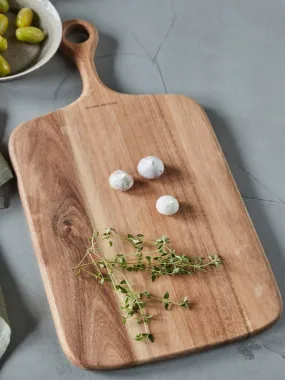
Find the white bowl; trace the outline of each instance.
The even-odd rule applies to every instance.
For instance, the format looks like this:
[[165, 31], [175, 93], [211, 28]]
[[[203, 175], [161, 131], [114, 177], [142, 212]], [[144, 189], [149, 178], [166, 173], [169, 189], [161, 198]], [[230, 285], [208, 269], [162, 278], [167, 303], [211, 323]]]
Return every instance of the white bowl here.
[[18, 79], [38, 69], [48, 62], [54, 55], [58, 49], [61, 42], [62, 36], [62, 23], [59, 15], [55, 7], [51, 4], [49, 0], [15, 0], [10, 2], [11, 6], [15, 4], [20, 8], [26, 7], [30, 8], [38, 14], [40, 19], [41, 27], [47, 36], [47, 39], [44, 43], [39, 56], [36, 61], [36, 63], [27, 69], [19, 73], [12, 75], [6, 77], [0, 78], [0, 83], [12, 80]]

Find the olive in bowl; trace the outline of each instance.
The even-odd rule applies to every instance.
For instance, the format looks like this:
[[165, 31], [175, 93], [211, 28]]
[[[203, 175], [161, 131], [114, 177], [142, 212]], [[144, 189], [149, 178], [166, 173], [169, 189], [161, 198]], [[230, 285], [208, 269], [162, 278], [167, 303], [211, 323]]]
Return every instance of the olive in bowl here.
[[0, 83], [20, 78], [36, 70], [41, 67], [51, 59], [58, 49], [62, 36], [62, 24], [59, 16], [53, 5], [47, 0], [0, 0]]

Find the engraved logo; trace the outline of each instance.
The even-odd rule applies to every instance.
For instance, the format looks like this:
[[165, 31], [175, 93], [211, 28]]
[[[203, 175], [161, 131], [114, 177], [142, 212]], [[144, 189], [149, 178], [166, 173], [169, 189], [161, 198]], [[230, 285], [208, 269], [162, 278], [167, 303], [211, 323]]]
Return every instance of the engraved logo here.
[[103, 107], [110, 106], [118, 104], [118, 102], [116, 101], [112, 102], [110, 102], [98, 104], [94, 105], [88, 106], [85, 107], [86, 110], [97, 108]]

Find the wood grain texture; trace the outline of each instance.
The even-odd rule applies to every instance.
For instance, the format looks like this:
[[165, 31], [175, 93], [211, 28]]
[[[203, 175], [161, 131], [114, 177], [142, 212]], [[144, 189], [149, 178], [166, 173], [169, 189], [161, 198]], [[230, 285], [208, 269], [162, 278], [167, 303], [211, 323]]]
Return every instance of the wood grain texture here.
[[[20, 193], [31, 231], [42, 275], [60, 342], [66, 354], [75, 364], [86, 368], [109, 369], [139, 364], [196, 351], [249, 336], [266, 328], [279, 318], [281, 311], [281, 301], [276, 283], [260, 243], [209, 122], [202, 108], [192, 99], [176, 95], [127, 95], [114, 92], [101, 83], [95, 70], [93, 58], [99, 36], [91, 24], [77, 19], [64, 24], [64, 33], [71, 28], [79, 30], [83, 29], [89, 33], [88, 42], [73, 45], [63, 37], [62, 49], [74, 60], [81, 74], [84, 86], [83, 93], [79, 100], [65, 108], [23, 124], [14, 131], [10, 140], [10, 152], [18, 180]], [[179, 252], [194, 256], [218, 253], [225, 259], [224, 265], [207, 273], [188, 277], [163, 278], [152, 284], [144, 274], [133, 276], [131, 280], [137, 289], [147, 288], [160, 296], [167, 288], [171, 297], [180, 299], [187, 295], [194, 307], [189, 311], [179, 308], [164, 313], [158, 306], [152, 306], [148, 312], [158, 315], [149, 326], [156, 339], [154, 344], [146, 344], [132, 340], [140, 327], [134, 324], [121, 325], [118, 302], [111, 290], [98, 284], [88, 276], [74, 277], [71, 269], [79, 262], [84, 253], [94, 226], [113, 226], [123, 233], [143, 233], [151, 239], [164, 234], [171, 237], [173, 247]], [[159, 179], [152, 182], [138, 177], [136, 168], [139, 160], [148, 154], [160, 157], [166, 165], [166, 173]], [[133, 189], [125, 193], [116, 192], [108, 186], [109, 173], [121, 168], [132, 174], [137, 182]], [[165, 217], [156, 213], [155, 204], [157, 197], [170, 193], [179, 200], [182, 209], [175, 216]]]

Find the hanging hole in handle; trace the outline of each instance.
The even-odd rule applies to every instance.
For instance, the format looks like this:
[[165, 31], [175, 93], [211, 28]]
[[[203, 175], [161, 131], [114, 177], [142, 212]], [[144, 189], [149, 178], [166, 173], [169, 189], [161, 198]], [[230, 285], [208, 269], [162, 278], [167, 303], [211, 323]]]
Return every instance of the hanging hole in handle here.
[[78, 25], [73, 25], [68, 28], [65, 32], [65, 38], [70, 42], [76, 44], [80, 44], [86, 42], [90, 37], [90, 35], [87, 29], [82, 25]]

